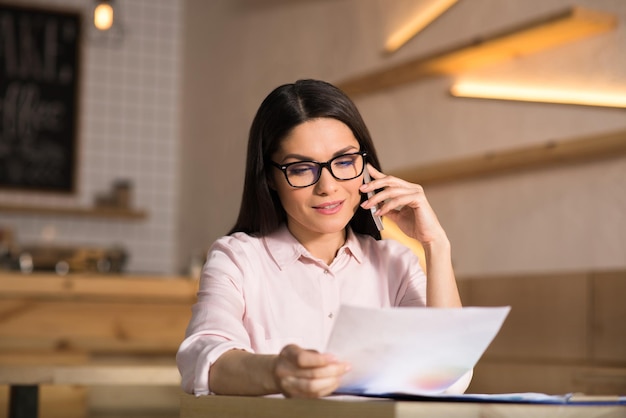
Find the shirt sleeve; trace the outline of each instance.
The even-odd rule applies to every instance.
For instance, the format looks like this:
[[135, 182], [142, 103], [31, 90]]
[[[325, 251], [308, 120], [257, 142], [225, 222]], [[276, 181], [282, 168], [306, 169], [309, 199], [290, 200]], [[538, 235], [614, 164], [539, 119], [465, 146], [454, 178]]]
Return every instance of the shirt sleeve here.
[[209, 382], [210, 367], [224, 352], [234, 349], [238, 349], [253, 352], [250, 346], [250, 340], [242, 321], [245, 309], [244, 296], [242, 292], [243, 269], [242, 264], [246, 262], [245, 252], [234, 242], [232, 237], [225, 237], [218, 240], [209, 251], [200, 280], [197, 301], [192, 308], [192, 316], [176, 357], [178, 368], [182, 377], [182, 387], [185, 392], [197, 395], [205, 395], [211, 393]]

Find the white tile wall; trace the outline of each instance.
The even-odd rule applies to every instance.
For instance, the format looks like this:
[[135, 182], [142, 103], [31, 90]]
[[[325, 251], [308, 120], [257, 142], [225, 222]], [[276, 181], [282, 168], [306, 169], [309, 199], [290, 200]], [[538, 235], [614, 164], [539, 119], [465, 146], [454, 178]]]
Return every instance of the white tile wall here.
[[[0, 203], [17, 203], [47, 206], [90, 206], [96, 194], [108, 191], [116, 179], [130, 179], [134, 187], [132, 206], [148, 211], [147, 219], [138, 221], [90, 219], [43, 215], [27, 215], [0, 213], [0, 226], [7, 226], [13, 229], [20, 244], [41, 241], [43, 229], [56, 230], [55, 241], [62, 244], [122, 245], [131, 253], [127, 271], [137, 272], [176, 273], [176, 228], [178, 216], [177, 202], [179, 122], [181, 58], [181, 33], [183, 0], [121, 0], [116, 2], [116, 11], [122, 30], [111, 39], [90, 37], [87, 19], [83, 29], [82, 60], [79, 107], [79, 152], [77, 193], [71, 196], [60, 196], [19, 192], [0, 191]], [[81, 11], [87, 17], [93, 4], [92, 0], [13, 0], [14, 4], [64, 8]]]

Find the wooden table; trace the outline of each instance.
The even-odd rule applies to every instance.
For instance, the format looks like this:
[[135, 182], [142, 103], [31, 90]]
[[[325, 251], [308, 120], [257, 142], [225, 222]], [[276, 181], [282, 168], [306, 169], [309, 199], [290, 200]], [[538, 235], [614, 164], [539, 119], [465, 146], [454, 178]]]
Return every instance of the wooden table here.
[[626, 418], [626, 406], [542, 405], [516, 404], [398, 401], [348, 397], [331, 398], [316, 400], [287, 399], [274, 397], [196, 396], [185, 394], [181, 397], [181, 418], [203, 418], [210, 417], [233, 418], [311, 418], [315, 417], [352, 418], [417, 418], [422, 417], [437, 418], [474, 417], [505, 418], [510, 417], [591, 418], [595, 417], [610, 418]]
[[39, 385], [44, 384], [75, 385], [137, 385], [146, 386], [161, 385], [176, 386], [180, 385], [180, 375], [175, 365], [171, 364], [86, 364], [82, 365], [62, 365], [58, 366], [42, 365], [6, 365], [0, 366], [0, 384], [10, 385], [9, 418], [37, 418], [39, 409]]

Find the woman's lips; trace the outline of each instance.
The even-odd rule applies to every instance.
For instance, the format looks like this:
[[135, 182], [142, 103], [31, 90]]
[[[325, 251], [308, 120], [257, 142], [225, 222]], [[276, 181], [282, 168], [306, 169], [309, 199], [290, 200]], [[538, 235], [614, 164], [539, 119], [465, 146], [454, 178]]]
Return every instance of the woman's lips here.
[[344, 201], [336, 201], [334, 202], [330, 202], [326, 203], [316, 206], [313, 207], [318, 213], [326, 215], [331, 215], [337, 213], [342, 209]]

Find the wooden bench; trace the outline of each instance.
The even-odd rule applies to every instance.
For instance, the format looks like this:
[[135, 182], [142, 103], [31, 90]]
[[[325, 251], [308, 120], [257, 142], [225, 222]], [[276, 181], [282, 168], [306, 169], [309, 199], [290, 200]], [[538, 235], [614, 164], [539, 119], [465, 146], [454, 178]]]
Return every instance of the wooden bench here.
[[[0, 384], [12, 385], [13, 394], [36, 394], [41, 404], [41, 417], [85, 417], [95, 399], [107, 399], [105, 388], [125, 386], [170, 386], [176, 392], [180, 383], [180, 377], [175, 365], [175, 353], [184, 335], [196, 294], [197, 282], [182, 278], [166, 278], [127, 276], [72, 275], [64, 277], [44, 274], [27, 275], [0, 273]], [[0, 394], [0, 408], [5, 408], [11, 394], [7, 385]], [[69, 412], [54, 414], [60, 401], [53, 393], [60, 393]], [[117, 404], [110, 407], [121, 408], [119, 396], [114, 396]], [[158, 397], [145, 395], [158, 401]]]
[[[626, 394], [626, 334], [623, 329], [626, 318], [626, 271], [540, 274], [479, 278], [460, 278], [459, 284], [464, 304], [478, 306], [511, 305], [512, 310], [502, 329], [477, 365], [469, 392], [492, 393], [527, 391], [551, 393], [583, 392], [589, 394]], [[191, 314], [190, 308], [195, 298], [197, 283], [186, 279], [167, 279], [140, 277], [67, 276], [0, 274], [0, 374], [9, 373], [11, 364], [61, 366], [79, 365], [86, 368], [107, 362], [135, 366], [148, 363], [166, 365], [174, 370], [174, 357]], [[45, 396], [42, 396], [42, 412], [46, 412]]]
[[626, 304], [623, 299], [626, 294], [626, 271], [583, 272], [525, 275], [460, 279], [459, 286], [464, 305], [485, 306], [511, 305], [512, 309], [502, 328], [477, 365], [469, 391], [479, 393], [524, 392], [531, 391], [557, 394], [576, 392], [591, 394], [626, 394]]

